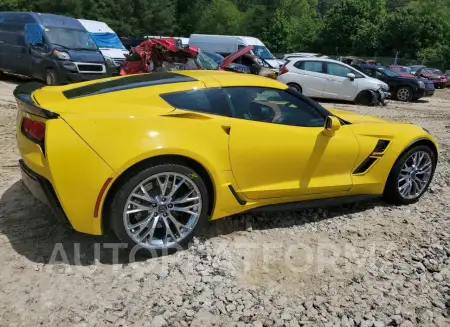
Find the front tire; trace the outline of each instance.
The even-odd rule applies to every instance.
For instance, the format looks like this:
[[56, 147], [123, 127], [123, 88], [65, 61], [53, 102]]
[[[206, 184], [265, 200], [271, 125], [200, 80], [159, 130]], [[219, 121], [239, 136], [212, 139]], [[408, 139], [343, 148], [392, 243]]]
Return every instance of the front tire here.
[[120, 185], [110, 205], [107, 218], [114, 233], [119, 239], [133, 248], [150, 250], [155, 255], [167, 254], [186, 247], [192, 239], [208, 220], [209, 198], [207, 188], [200, 175], [189, 167], [181, 164], [168, 164], [158, 165], [144, 169], [132, 175]]
[[407, 102], [412, 101], [413, 97], [413, 92], [411, 88], [406, 86], [399, 88], [396, 93], [396, 99], [400, 101]]
[[58, 79], [56, 73], [53, 69], [49, 69], [47, 70], [46, 71], [45, 80], [46, 84], [50, 86], [59, 85]]
[[429, 187], [435, 171], [436, 165], [436, 157], [434, 152], [429, 146], [423, 145], [419, 145], [413, 147], [402, 154], [398, 159], [392, 169], [385, 187], [383, 198], [388, 202], [395, 204], [410, 204], [419, 200]]

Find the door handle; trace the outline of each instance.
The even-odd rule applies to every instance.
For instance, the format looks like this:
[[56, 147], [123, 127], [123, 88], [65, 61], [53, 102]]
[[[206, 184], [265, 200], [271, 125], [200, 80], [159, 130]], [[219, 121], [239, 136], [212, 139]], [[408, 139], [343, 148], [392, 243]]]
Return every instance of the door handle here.
[[4, 41], [0, 41], [0, 44], [4, 44]]

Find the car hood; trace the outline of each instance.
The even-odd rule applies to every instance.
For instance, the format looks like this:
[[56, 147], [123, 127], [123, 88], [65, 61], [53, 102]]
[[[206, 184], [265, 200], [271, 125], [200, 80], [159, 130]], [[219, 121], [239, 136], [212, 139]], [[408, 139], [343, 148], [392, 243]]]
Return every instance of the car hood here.
[[253, 44], [231, 54], [223, 59], [220, 65], [221, 68], [225, 68], [226, 67], [235, 60], [240, 57], [248, 53], [254, 49]]
[[378, 79], [370, 77], [366, 77], [368, 81], [373, 82], [371, 83], [377, 84], [380, 88], [381, 86], [385, 89], [389, 90], [389, 86], [384, 82]]
[[125, 58], [125, 54], [128, 54], [129, 52], [129, 51], [125, 49], [109, 48], [100, 48], [101, 53], [106, 57], [113, 58], [118, 58], [123, 59]]
[[340, 118], [353, 124], [366, 123], [385, 123], [390, 121], [388, 121], [378, 117], [367, 115], [356, 114], [356, 113], [345, 111], [344, 110], [330, 109], [329, 111], [333, 114]]
[[101, 63], [104, 63], [104, 58], [102, 54], [99, 50], [78, 50], [62, 49], [61, 51], [67, 52], [70, 56], [72, 60], [72, 61], [79, 62]]
[[445, 75], [435, 74], [421, 74], [427, 78], [440, 79], [442, 79], [447, 78], [443, 76]]
[[403, 77], [413, 78], [417, 78], [417, 76], [411, 74], [406, 72], [397, 72], [397, 74]]

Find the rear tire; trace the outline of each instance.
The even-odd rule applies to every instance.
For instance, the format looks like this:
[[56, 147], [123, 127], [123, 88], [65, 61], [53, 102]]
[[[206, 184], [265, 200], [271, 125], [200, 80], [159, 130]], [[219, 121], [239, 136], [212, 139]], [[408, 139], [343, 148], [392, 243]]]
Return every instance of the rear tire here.
[[[114, 195], [106, 217], [112, 230], [118, 239], [128, 244], [130, 248], [148, 250], [152, 256], [164, 255], [186, 248], [190, 241], [208, 221], [209, 198], [207, 188], [202, 178], [191, 168], [182, 164], [174, 164], [166, 163], [143, 169], [132, 174], [121, 184]], [[186, 196], [190, 201], [182, 200], [179, 200]]]
[[47, 85], [52, 86], [59, 85], [59, 82], [56, 73], [53, 69], [48, 69], [47, 71], [46, 69], [45, 81]]
[[299, 93], [303, 93], [302, 91], [302, 87], [299, 85], [295, 83], [287, 83], [288, 86], [293, 88], [299, 92]]
[[417, 145], [406, 151], [398, 158], [391, 171], [386, 184], [383, 196], [385, 201], [395, 204], [410, 204], [419, 200], [428, 188], [432, 180], [436, 166], [436, 157], [434, 151], [429, 146], [423, 145]]
[[412, 101], [413, 97], [413, 92], [411, 88], [407, 86], [403, 86], [398, 89], [397, 90], [395, 94], [396, 99], [400, 101], [407, 102], [408, 102]]

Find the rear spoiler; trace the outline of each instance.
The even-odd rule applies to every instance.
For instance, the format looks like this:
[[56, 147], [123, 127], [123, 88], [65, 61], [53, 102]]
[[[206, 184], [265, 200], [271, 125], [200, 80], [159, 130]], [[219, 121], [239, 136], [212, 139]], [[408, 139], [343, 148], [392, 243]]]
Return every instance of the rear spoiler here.
[[16, 99], [18, 105], [22, 110], [31, 114], [37, 116], [49, 119], [59, 118], [59, 114], [53, 112], [46, 109], [41, 108], [38, 103], [34, 98], [32, 94], [35, 91], [45, 86], [45, 84], [38, 82], [29, 82], [18, 86], [14, 89], [13, 94]]

